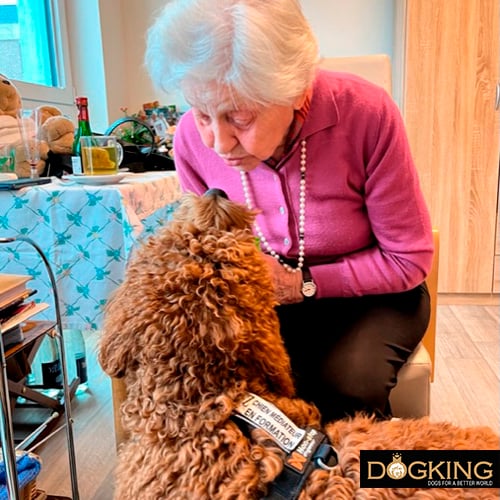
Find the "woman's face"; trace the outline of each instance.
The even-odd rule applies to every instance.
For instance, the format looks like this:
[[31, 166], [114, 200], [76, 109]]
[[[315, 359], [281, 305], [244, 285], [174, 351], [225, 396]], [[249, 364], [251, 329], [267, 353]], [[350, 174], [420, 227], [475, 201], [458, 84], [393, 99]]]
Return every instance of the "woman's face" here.
[[272, 105], [255, 109], [239, 106], [236, 110], [232, 101], [229, 98], [215, 105], [197, 105], [193, 104], [192, 109], [196, 125], [205, 146], [215, 151], [228, 166], [247, 171], [254, 169], [259, 163], [267, 159], [283, 146], [288, 130], [292, 122], [294, 113], [294, 106]]

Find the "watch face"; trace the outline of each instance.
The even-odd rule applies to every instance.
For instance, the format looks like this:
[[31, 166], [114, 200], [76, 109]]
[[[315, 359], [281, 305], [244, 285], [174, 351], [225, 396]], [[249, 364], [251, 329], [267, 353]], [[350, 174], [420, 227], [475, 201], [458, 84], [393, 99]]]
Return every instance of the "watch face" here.
[[308, 281], [303, 283], [302, 289], [302, 293], [305, 297], [309, 298], [314, 296], [316, 292], [317, 288], [315, 283], [312, 281]]

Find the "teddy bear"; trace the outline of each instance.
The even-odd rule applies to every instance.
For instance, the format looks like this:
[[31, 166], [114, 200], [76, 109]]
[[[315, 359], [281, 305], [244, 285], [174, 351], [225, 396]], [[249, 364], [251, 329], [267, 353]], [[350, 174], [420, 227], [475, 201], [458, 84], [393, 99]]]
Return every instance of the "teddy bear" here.
[[0, 144], [4, 145], [16, 143], [20, 138], [20, 133], [17, 118], [18, 112], [21, 108], [21, 99], [17, 89], [8, 78], [1, 74], [0, 75]]
[[[39, 175], [53, 175], [50, 171], [50, 165], [61, 161], [59, 155], [70, 155], [72, 150], [74, 127], [72, 120], [63, 116], [58, 107], [47, 105], [37, 106], [39, 116], [40, 128], [38, 134], [39, 141], [38, 146], [40, 159], [37, 165], [37, 171]], [[30, 166], [27, 159], [28, 147], [34, 147], [35, 142], [27, 144], [23, 141], [18, 119], [22, 105], [22, 101], [19, 91], [5, 75], [0, 74], [0, 144], [10, 144], [15, 150], [15, 172], [18, 177], [29, 177], [31, 173]], [[60, 167], [52, 170], [62, 171]], [[71, 171], [70, 167], [64, 170]]]
[[11, 81], [4, 75], [0, 73], [0, 116], [9, 116], [16, 118], [18, 110], [21, 109], [21, 98], [19, 93], [17, 89]]
[[[19, 123], [22, 104], [21, 96], [18, 90], [6, 75], [0, 74], [0, 144], [5, 145], [9, 145], [15, 150], [15, 172], [18, 177], [29, 177], [31, 173], [31, 169], [27, 158], [28, 148], [38, 147], [40, 159], [36, 166], [37, 171], [40, 175], [45, 167], [45, 161], [48, 151], [48, 145], [44, 143], [37, 145], [34, 140], [23, 141], [22, 135]], [[34, 124], [29, 123], [33, 120], [29, 117], [23, 119], [27, 126], [27, 130], [35, 131]]]
[[68, 118], [61, 115], [53, 115], [43, 121], [40, 132], [40, 138], [47, 143], [51, 152], [57, 154], [71, 154], [72, 152], [75, 131], [73, 122]]
[[49, 149], [46, 162], [46, 166], [43, 175], [60, 177], [64, 174], [73, 172], [71, 159], [73, 147], [75, 128], [73, 122], [68, 118], [61, 115], [53, 115], [46, 119], [41, 126], [40, 134], [40, 138], [47, 143]]

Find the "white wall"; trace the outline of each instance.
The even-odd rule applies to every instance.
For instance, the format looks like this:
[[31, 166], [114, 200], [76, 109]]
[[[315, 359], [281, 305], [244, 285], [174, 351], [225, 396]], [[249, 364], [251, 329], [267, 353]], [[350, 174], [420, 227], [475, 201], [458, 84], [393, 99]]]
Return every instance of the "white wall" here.
[[393, 32], [394, 0], [301, 0], [303, 10], [317, 36], [320, 47], [321, 55], [325, 57], [337, 57], [384, 53], [392, 57], [393, 53]]
[[[181, 99], [161, 93], [154, 88], [143, 66], [146, 32], [153, 20], [155, 13], [164, 4], [164, 0], [67, 0], [67, 9], [70, 34], [70, 49], [73, 60], [75, 95], [87, 95], [89, 100], [91, 124], [96, 132], [101, 132], [113, 121], [123, 116], [120, 107], [127, 107], [130, 113], [137, 112], [145, 102], [157, 100], [164, 104], [173, 103], [185, 108]], [[305, 0], [301, 0], [304, 11], [317, 35], [322, 55], [327, 57], [382, 53], [393, 56], [394, 20], [395, 0]], [[79, 43], [83, 36], [85, 43]]]

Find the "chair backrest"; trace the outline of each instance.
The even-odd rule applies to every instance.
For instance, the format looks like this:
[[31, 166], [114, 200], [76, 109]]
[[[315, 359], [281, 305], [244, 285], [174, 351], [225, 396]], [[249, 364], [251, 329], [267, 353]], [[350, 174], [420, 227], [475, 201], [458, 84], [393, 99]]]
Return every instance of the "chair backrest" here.
[[117, 378], [111, 377], [111, 394], [113, 406], [114, 427], [115, 433], [115, 443], [117, 450], [120, 444], [127, 439], [128, 435], [122, 426], [121, 417], [121, 405], [126, 400], [127, 390], [124, 378]]
[[434, 381], [435, 367], [435, 350], [436, 328], [437, 307], [438, 295], [438, 281], [439, 259], [439, 232], [437, 229], [433, 229], [434, 247], [434, 255], [431, 269], [426, 281], [428, 288], [431, 301], [430, 321], [422, 342], [428, 352], [431, 359], [432, 366], [431, 377], [431, 381]]
[[331, 70], [353, 73], [366, 79], [384, 88], [388, 93], [392, 95], [392, 78], [391, 61], [389, 56], [385, 54], [368, 55], [347, 57], [323, 58], [320, 62], [320, 67]]

